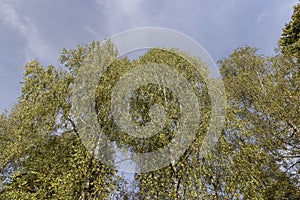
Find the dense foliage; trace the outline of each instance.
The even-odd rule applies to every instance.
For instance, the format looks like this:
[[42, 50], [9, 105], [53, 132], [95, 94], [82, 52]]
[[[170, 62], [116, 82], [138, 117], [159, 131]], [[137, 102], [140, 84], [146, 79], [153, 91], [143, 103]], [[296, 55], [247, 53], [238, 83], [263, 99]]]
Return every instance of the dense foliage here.
[[284, 53], [287, 52], [294, 54], [298, 59], [300, 55], [299, 53], [300, 49], [300, 4], [297, 4], [294, 8], [294, 12], [292, 16], [292, 20], [288, 23], [284, 27], [282, 35], [279, 41], [279, 45], [282, 49]]

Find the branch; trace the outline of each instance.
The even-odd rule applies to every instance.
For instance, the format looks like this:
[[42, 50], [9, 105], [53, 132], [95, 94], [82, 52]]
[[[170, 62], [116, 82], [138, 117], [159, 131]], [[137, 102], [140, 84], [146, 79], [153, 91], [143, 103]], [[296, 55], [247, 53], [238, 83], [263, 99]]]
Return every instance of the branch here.
[[291, 126], [291, 129], [292, 127], [294, 131], [300, 138], [300, 130], [298, 130], [298, 128], [289, 120], [287, 120], [286, 123]]

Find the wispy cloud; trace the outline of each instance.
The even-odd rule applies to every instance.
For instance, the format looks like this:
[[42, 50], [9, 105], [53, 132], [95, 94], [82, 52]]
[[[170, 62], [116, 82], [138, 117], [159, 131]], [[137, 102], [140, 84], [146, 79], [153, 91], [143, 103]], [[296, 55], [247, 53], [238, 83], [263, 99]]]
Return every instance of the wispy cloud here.
[[20, 32], [26, 41], [25, 56], [27, 61], [36, 58], [43, 60], [47, 60], [47, 55], [49, 55], [49, 47], [40, 35], [37, 29], [31, 21], [27, 16], [22, 16], [17, 12], [16, 8], [19, 4], [19, 1], [13, 0], [7, 1], [9, 0], [2, 0], [4, 1], [0, 1], [0, 13], [1, 19], [7, 23], [13, 28]]
[[116, 33], [120, 31], [120, 27], [122, 27], [121, 29], [126, 30], [124, 29], [135, 27], [141, 24], [145, 23], [146, 12], [140, 7], [145, 3], [141, 0], [121, 0], [123, 1], [115, 0], [96, 0], [96, 2], [100, 8], [102, 13], [105, 17], [105, 21], [102, 25], [106, 25], [105, 29], [106, 29], [107, 34], [111, 35]]
[[264, 19], [265, 15], [265, 14], [263, 11], [257, 18], [256, 22], [259, 23]]

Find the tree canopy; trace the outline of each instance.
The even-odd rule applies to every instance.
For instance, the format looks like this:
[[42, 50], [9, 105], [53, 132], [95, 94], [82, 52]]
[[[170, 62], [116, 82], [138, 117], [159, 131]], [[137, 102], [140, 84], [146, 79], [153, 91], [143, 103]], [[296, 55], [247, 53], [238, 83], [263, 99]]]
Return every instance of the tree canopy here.
[[295, 56], [299, 58], [300, 44], [300, 4], [298, 4], [294, 6], [294, 12], [292, 16], [292, 20], [289, 23], [285, 24], [285, 27], [283, 29], [282, 35], [279, 41], [279, 46], [282, 48], [283, 52], [288, 53], [294, 54]]

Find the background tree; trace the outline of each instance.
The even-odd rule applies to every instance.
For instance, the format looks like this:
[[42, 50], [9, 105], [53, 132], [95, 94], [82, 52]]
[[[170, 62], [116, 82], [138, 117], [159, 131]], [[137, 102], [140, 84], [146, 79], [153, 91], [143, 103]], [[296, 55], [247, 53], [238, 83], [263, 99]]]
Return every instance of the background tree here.
[[289, 53], [294, 55], [298, 58], [300, 57], [300, 53], [299, 55], [300, 49], [300, 4], [298, 4], [294, 6], [294, 13], [293, 13], [291, 21], [285, 25], [284, 29], [283, 27], [283, 32], [281, 37], [279, 41], [279, 45], [284, 53]]

